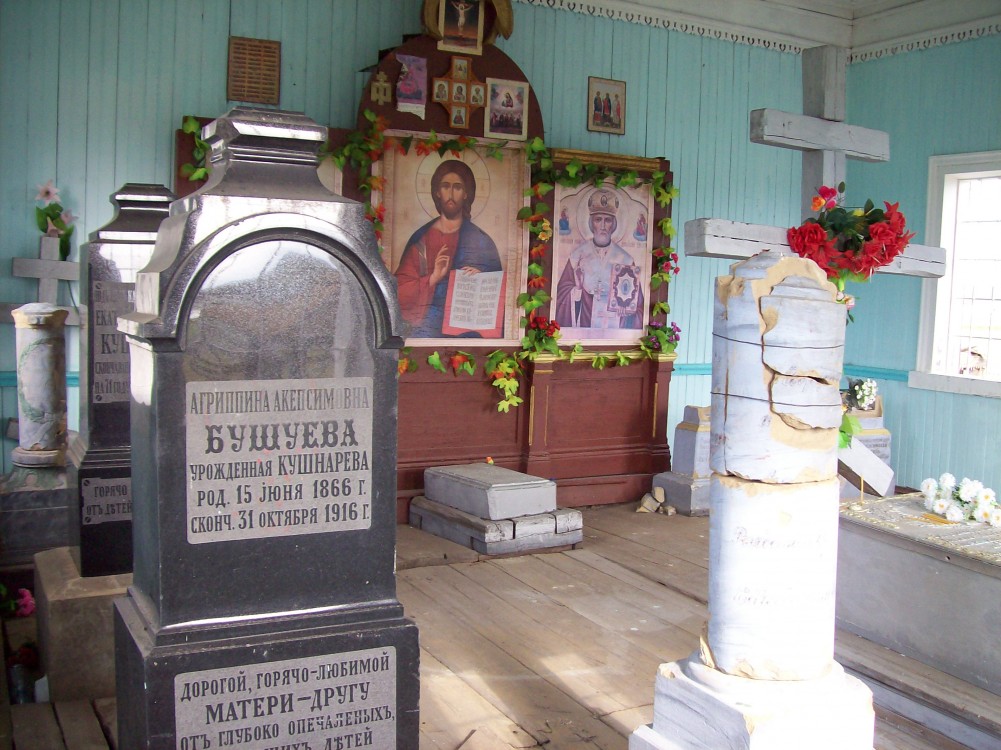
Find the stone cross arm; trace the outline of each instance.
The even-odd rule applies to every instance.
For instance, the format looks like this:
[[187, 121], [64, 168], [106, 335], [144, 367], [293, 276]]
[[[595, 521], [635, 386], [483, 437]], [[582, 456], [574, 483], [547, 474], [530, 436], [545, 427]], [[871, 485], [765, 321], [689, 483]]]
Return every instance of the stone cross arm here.
[[[687, 221], [684, 229], [686, 256], [746, 259], [766, 249], [786, 254], [793, 254], [786, 238], [787, 228], [783, 227], [743, 223], [713, 218], [701, 218]], [[931, 278], [943, 277], [945, 269], [945, 252], [944, 248], [909, 244], [903, 253], [886, 266], [879, 269], [877, 273], [884, 273]]]

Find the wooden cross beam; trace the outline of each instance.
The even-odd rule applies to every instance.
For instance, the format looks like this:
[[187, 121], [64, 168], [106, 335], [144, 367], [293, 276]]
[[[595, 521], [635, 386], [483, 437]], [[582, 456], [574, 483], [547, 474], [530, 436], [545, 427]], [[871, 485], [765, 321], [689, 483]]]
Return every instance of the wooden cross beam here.
[[[14, 258], [12, 262], [12, 276], [38, 279], [38, 290], [37, 301], [58, 305], [58, 285], [61, 280], [72, 281], [79, 281], [79, 263], [60, 260], [59, 251], [59, 237], [41, 237], [39, 258]], [[10, 311], [28, 303], [0, 303], [0, 322], [14, 323]], [[79, 325], [79, 314], [76, 310], [67, 308], [69, 313], [66, 320], [66, 325]]]
[[[845, 179], [847, 158], [880, 163], [889, 159], [889, 138], [886, 132], [844, 124], [847, 50], [830, 46], [804, 50], [802, 59], [804, 115], [769, 109], [753, 110], [750, 117], [750, 137], [753, 142], [802, 151], [801, 207], [803, 219], [815, 214], [810, 204], [820, 186], [836, 186]], [[791, 254], [786, 237], [787, 228], [700, 218], [685, 223], [685, 256], [744, 259], [766, 249]], [[943, 276], [945, 268], [945, 249], [910, 244], [892, 263], [881, 268], [878, 272], [933, 278]]]
[[[769, 250], [786, 254], [793, 254], [786, 238], [788, 228], [775, 226], [750, 224], [718, 219], [695, 219], [685, 223], [685, 256], [700, 257], [746, 259], [764, 250]], [[909, 244], [905, 250], [887, 265], [878, 269], [878, 273], [934, 278], [943, 276], [945, 269], [944, 249], [940, 248]]]

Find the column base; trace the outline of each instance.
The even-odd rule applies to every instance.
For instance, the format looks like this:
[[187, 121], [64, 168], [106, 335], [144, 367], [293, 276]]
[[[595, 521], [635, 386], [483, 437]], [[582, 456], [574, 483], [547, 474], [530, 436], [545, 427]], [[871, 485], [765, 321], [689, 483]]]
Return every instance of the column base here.
[[846, 674], [835, 661], [826, 675], [817, 679], [798, 681], [756, 680], [728, 675], [708, 668], [694, 655], [685, 660], [661, 665], [656, 679], [653, 724], [640, 727], [630, 737], [629, 750], [803, 750], [873, 750], [874, 716], [871, 691], [859, 680]]

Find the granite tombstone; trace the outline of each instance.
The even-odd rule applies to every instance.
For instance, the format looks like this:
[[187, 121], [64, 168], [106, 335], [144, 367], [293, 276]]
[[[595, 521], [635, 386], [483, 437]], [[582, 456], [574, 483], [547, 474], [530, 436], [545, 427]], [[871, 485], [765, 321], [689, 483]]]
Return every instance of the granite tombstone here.
[[327, 192], [316, 178], [316, 154], [327, 130], [294, 113], [237, 108], [204, 129], [212, 148], [212, 177], [200, 191], [172, 205], [150, 262], [137, 279], [136, 312], [120, 320], [131, 344], [133, 473], [134, 585], [116, 607], [119, 747], [158, 749], [309, 747], [313, 749], [417, 747], [419, 689], [417, 627], [403, 617], [394, 581], [397, 373], [401, 318], [395, 292], [361, 205]]
[[79, 572], [86, 577], [116, 575], [132, 571], [130, 403], [130, 360], [125, 335], [117, 329], [118, 317], [132, 311], [136, 275], [150, 260], [160, 223], [167, 217], [169, 205], [177, 197], [162, 185], [130, 184], [125, 185], [110, 197], [116, 213], [110, 222], [90, 235], [90, 241], [82, 248], [81, 291], [82, 329], [80, 339], [81, 361], [80, 388], [81, 398], [79, 435], [70, 447], [71, 475], [75, 473], [78, 499], [78, 524], [70, 524], [74, 543], [79, 545]]

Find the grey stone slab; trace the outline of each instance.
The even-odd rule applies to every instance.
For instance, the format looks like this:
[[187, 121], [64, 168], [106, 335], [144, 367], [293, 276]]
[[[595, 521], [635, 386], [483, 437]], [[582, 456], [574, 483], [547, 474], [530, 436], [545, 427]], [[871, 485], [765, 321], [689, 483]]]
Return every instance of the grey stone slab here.
[[413, 500], [410, 509], [410, 522], [412, 526], [473, 549], [483, 554], [498, 554], [529, 553], [549, 548], [576, 544], [583, 541], [582, 513], [573, 509], [559, 509], [550, 514], [537, 514], [516, 519], [494, 520], [480, 518], [422, 496]]
[[951, 524], [924, 510], [920, 494], [882, 498], [865, 498], [842, 507], [840, 530], [837, 590], [837, 617], [839, 626], [986, 690], [1001, 696], [1001, 650], [985, 645], [996, 642], [998, 603], [1001, 599], [1001, 530], [981, 524]]
[[689, 516], [704, 516], [709, 514], [710, 500], [710, 479], [695, 478], [671, 472], [664, 472], [653, 476], [653, 487], [661, 487], [664, 491], [666, 504], [675, 507], [679, 514]]
[[556, 484], [551, 480], [539, 478], [487, 463], [474, 463], [463, 465], [432, 467], [425, 470], [424, 481], [425, 496], [434, 501], [482, 518], [497, 520], [548, 512], [556, 509]]
[[109, 697], [115, 694], [114, 645], [113, 640], [113, 601], [125, 595], [127, 587], [131, 582], [131, 574], [90, 577], [82, 577], [72, 550], [66, 546], [37, 553], [34, 558], [38, 631], [44, 670], [49, 682], [49, 694], [52, 702]]

